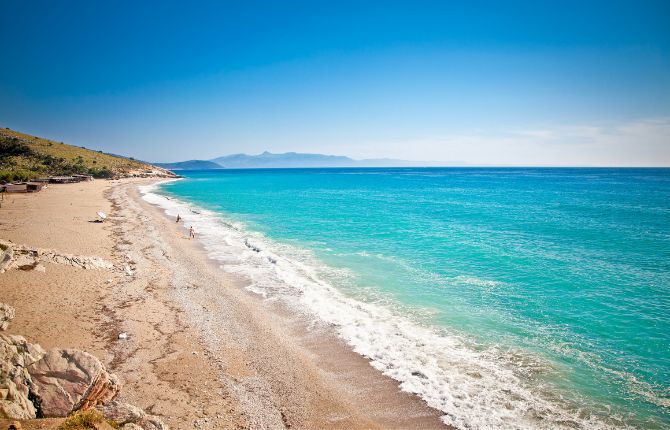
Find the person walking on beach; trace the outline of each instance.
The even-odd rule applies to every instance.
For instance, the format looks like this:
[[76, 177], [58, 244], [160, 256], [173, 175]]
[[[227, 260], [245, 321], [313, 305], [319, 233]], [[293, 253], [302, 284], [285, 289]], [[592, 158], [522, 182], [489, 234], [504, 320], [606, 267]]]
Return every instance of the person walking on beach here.
[[194, 226], [190, 226], [189, 231], [189, 238], [191, 239], [195, 238], [195, 233], [193, 227]]
[[180, 215], [178, 214], [176, 219], [176, 223], [179, 223], [181, 219]]

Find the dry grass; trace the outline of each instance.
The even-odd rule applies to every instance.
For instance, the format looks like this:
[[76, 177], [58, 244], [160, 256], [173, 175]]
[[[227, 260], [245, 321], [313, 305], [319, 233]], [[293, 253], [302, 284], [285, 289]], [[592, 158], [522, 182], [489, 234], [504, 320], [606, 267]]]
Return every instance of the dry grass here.
[[86, 411], [79, 411], [67, 417], [63, 423], [59, 427], [60, 430], [74, 430], [95, 429], [99, 427], [101, 423], [106, 423], [113, 428], [118, 429], [120, 426], [115, 421], [106, 420], [100, 412], [95, 409], [90, 409]]

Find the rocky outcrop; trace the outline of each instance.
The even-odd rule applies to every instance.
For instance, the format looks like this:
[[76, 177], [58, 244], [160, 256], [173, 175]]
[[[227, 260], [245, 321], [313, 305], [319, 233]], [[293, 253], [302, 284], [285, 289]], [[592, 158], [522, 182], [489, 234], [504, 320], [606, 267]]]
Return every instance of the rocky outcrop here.
[[[76, 350], [53, 349], [46, 353], [39, 345], [29, 343], [22, 336], [0, 334], [0, 418], [28, 419], [38, 417], [63, 417], [76, 410], [84, 410], [110, 401], [117, 395], [120, 385], [116, 376], [108, 373], [100, 361], [88, 353]], [[14, 309], [6, 305], [0, 303], [0, 309]]]
[[27, 419], [36, 417], [36, 409], [30, 398], [31, 378], [27, 368], [31, 365], [40, 360], [45, 353], [43, 349], [38, 345], [28, 343], [22, 336], [0, 334], [0, 418]]
[[24, 245], [16, 244], [10, 241], [0, 239], [0, 273], [16, 268], [25, 270], [32, 269], [45, 270], [41, 263], [63, 264], [85, 269], [114, 269], [114, 265], [110, 262], [98, 257], [84, 256], [79, 256], [62, 253], [52, 249], [34, 248]]
[[[116, 376], [107, 372], [103, 364], [94, 356], [82, 351], [71, 349], [55, 349], [45, 352], [39, 345], [28, 343], [23, 336], [0, 334], [0, 418], [17, 419], [27, 419], [55, 417], [64, 417], [74, 412], [96, 408], [107, 419], [121, 425], [124, 430], [169, 430], [158, 416], [148, 415], [141, 409], [130, 404], [113, 401], [120, 389], [120, 383]], [[3, 331], [14, 316], [14, 308], [0, 302], [0, 321]]]
[[15, 309], [11, 306], [4, 303], [0, 303], [0, 331], [3, 331], [7, 329], [11, 320], [15, 318]]
[[37, 362], [28, 367], [28, 371], [32, 379], [32, 393], [39, 408], [41, 417], [61, 417], [77, 410], [85, 410], [97, 405], [107, 403], [116, 396], [120, 388], [118, 378], [114, 375], [108, 373], [98, 359], [85, 352], [72, 349], [53, 349], [48, 352]]

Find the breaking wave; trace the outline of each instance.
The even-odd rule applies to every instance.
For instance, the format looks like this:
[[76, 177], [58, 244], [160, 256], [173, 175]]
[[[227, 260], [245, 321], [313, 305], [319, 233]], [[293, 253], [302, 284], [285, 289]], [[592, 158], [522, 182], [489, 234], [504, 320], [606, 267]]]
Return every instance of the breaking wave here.
[[[526, 429], [625, 428], [621, 417], [596, 414], [586, 407], [570, 404], [550, 387], [532, 383], [528, 375], [553, 371], [551, 364], [528, 352], [503, 350], [494, 346], [483, 346], [445, 329], [423, 325], [387, 306], [352, 299], [329, 283], [319, 274], [332, 269], [320, 263], [306, 250], [273, 241], [256, 232], [248, 231], [242, 224], [228, 221], [221, 215], [157, 193], [157, 185], [139, 187], [145, 200], [162, 208], [170, 216], [181, 215], [185, 225], [192, 225], [210, 257], [219, 262], [225, 271], [242, 275], [249, 280], [248, 289], [268, 299], [278, 300], [318, 321], [331, 325], [338, 335], [349, 344], [354, 351], [368, 358], [372, 366], [399, 382], [401, 390], [419, 395], [430, 406], [443, 412], [444, 423], [463, 429], [494, 429], [505, 428]], [[463, 278], [458, 280], [465, 283], [477, 283], [484, 288], [496, 288], [491, 282]]]

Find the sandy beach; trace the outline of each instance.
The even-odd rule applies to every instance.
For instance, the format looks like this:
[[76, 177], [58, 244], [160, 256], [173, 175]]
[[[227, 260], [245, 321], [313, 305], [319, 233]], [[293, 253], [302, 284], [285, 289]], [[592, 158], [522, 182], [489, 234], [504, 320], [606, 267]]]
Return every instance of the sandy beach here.
[[[17, 315], [8, 332], [20, 334], [46, 348], [67, 347], [82, 349], [97, 356], [122, 380], [121, 400], [135, 404], [160, 417], [174, 429], [209, 428], [444, 428], [439, 412], [430, 408], [417, 397], [399, 390], [397, 382], [382, 375], [335, 336], [329, 327], [316, 326], [284, 309], [280, 303], [266, 301], [244, 289], [246, 280], [225, 272], [207, 256], [197, 240], [189, 240], [185, 227], [141, 199], [137, 186], [152, 180], [129, 179], [50, 186], [38, 194], [6, 195], [0, 210], [0, 238], [33, 247], [54, 249], [64, 253], [99, 257], [114, 263], [114, 269], [85, 270], [62, 264], [45, 264], [45, 270], [12, 270], [0, 275], [0, 301], [14, 305]], [[95, 223], [96, 210], [110, 214], [104, 223]], [[119, 339], [119, 333], [128, 333], [127, 339]]]

